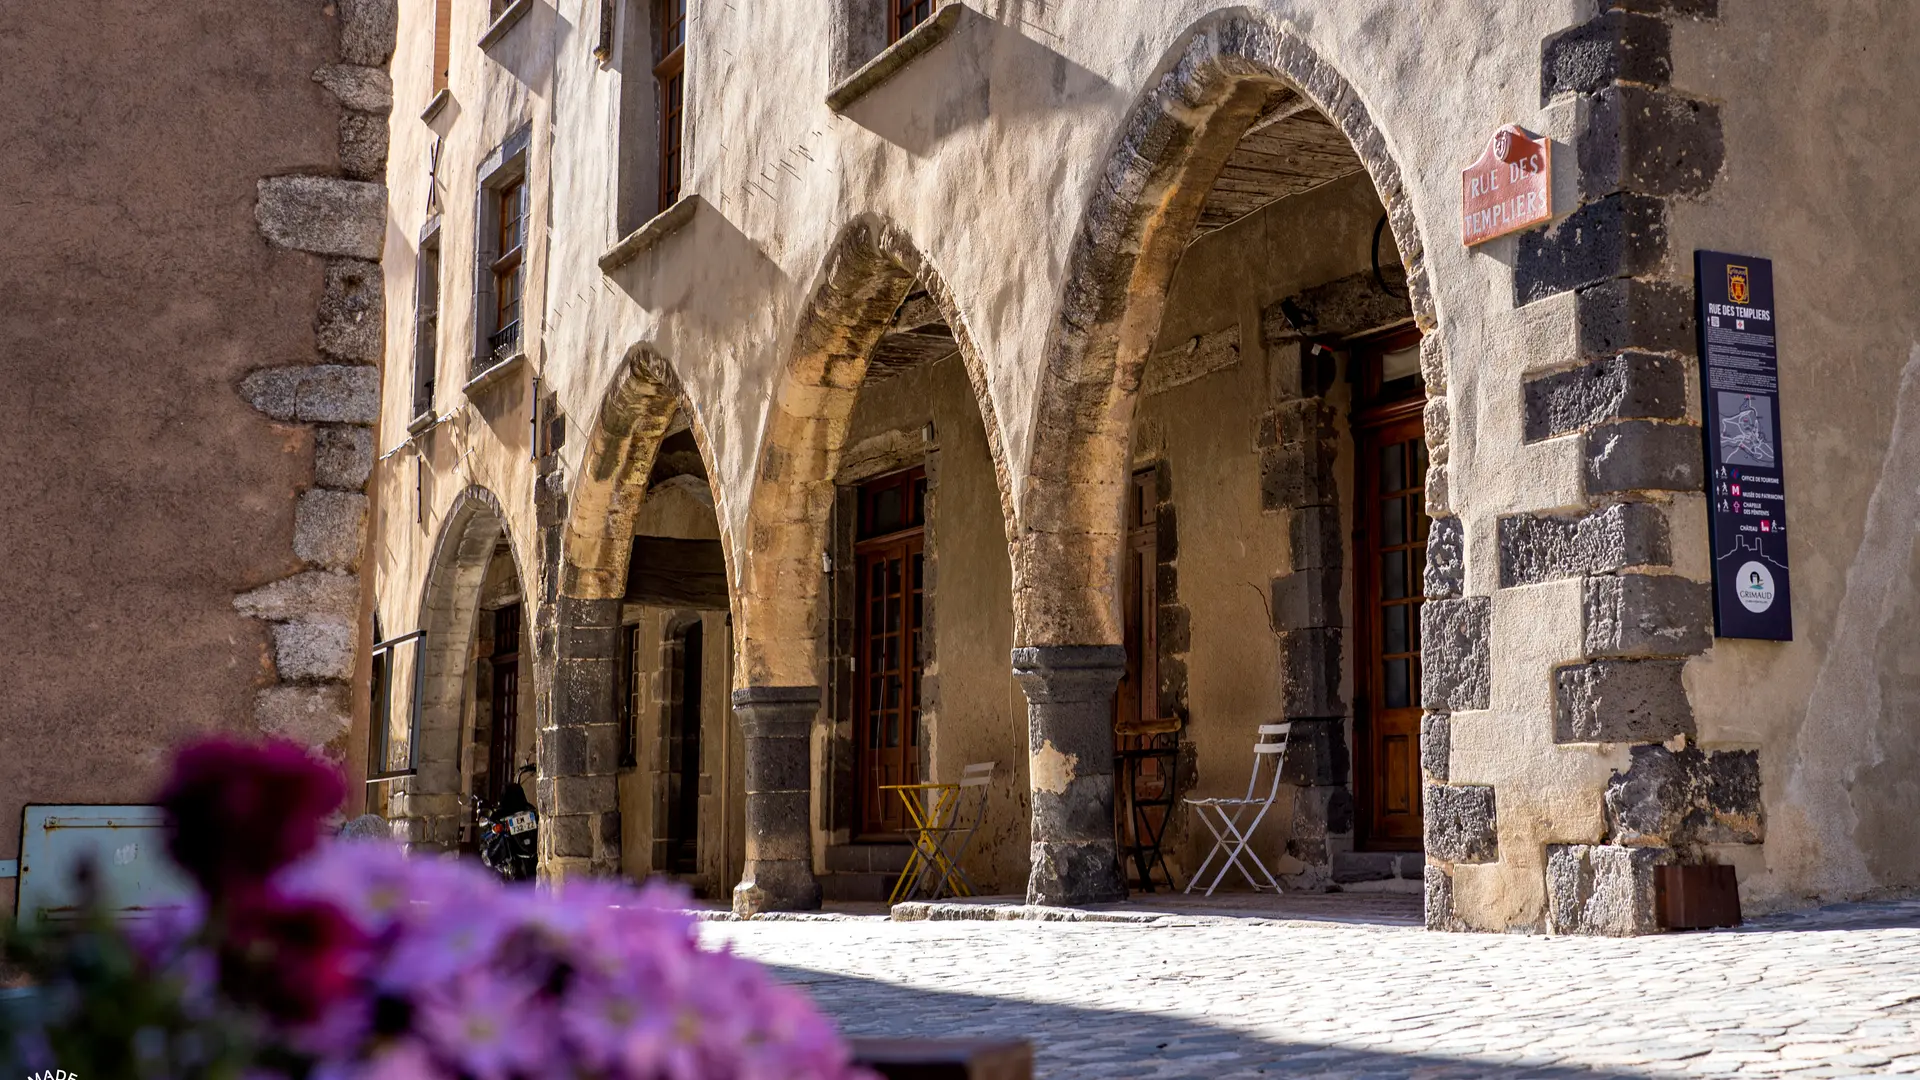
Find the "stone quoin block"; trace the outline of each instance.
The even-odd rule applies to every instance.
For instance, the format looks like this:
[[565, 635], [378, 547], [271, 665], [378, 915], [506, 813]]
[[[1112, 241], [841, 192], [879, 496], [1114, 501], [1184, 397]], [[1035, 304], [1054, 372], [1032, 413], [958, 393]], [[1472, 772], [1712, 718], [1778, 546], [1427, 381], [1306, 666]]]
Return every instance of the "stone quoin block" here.
[[385, 67], [395, 50], [397, 35], [397, 0], [337, 0], [341, 57], [348, 63], [376, 67]]
[[329, 569], [353, 570], [357, 568], [364, 536], [368, 503], [366, 496], [358, 493], [311, 489], [301, 495], [296, 505], [294, 527], [294, 552], [302, 560]]
[[324, 290], [315, 319], [316, 344], [320, 352], [332, 359], [374, 365], [380, 358], [384, 337], [383, 275], [377, 263], [348, 259], [337, 259], [327, 262]]
[[1424, 709], [1471, 710], [1488, 708], [1492, 672], [1489, 647], [1491, 599], [1482, 595], [1457, 599], [1428, 601], [1421, 608], [1421, 678], [1420, 701]]
[[1502, 587], [1516, 587], [1585, 574], [1604, 573], [1642, 565], [1664, 566], [1672, 562], [1667, 518], [1658, 507], [1643, 503], [1622, 503], [1576, 517], [1517, 515], [1501, 518], [1498, 524]]
[[339, 118], [338, 132], [341, 173], [355, 180], [376, 181], [383, 179], [387, 165], [389, 128], [387, 115], [348, 111]]
[[1559, 92], [1594, 93], [1618, 81], [1664, 86], [1671, 79], [1671, 30], [1665, 21], [1643, 14], [1615, 10], [1548, 38], [1542, 47], [1542, 105]]
[[1430, 600], [1442, 600], [1458, 597], [1464, 585], [1464, 526], [1458, 517], [1431, 517], [1424, 574], [1424, 595]]
[[1279, 641], [1282, 714], [1287, 717], [1321, 717], [1344, 714], [1345, 708], [1340, 693], [1342, 630], [1334, 627], [1319, 627], [1276, 632]]
[[1636, 846], [1659, 845], [1684, 851], [1706, 844], [1761, 843], [1765, 837], [1757, 750], [1706, 751], [1691, 746], [1677, 753], [1657, 744], [1631, 747], [1628, 771], [1611, 775], [1604, 796], [1609, 842]]
[[1273, 579], [1271, 587], [1271, 604], [1272, 628], [1276, 631], [1341, 625], [1344, 621], [1340, 605], [1340, 593], [1344, 575], [1338, 568], [1327, 567], [1298, 571]]
[[1582, 356], [1605, 359], [1628, 349], [1691, 354], [1696, 350], [1691, 287], [1656, 281], [1615, 279], [1577, 290], [1575, 299], [1577, 328]]
[[1561, 743], [1613, 743], [1658, 742], [1695, 732], [1694, 716], [1682, 682], [1683, 660], [1652, 659], [1648, 660], [1601, 660], [1555, 670], [1555, 741]]
[[1585, 435], [1585, 479], [1589, 495], [1645, 490], [1698, 491], [1704, 489], [1704, 466], [1699, 427], [1686, 424], [1670, 424], [1647, 421], [1626, 421], [1590, 429]]
[[1718, 106], [1669, 91], [1629, 85], [1611, 85], [1589, 98], [1586, 129], [1577, 141], [1582, 195], [1593, 198], [1624, 191], [1657, 197], [1700, 195], [1710, 188], [1724, 162], [1724, 146]]
[[1282, 771], [1284, 781], [1304, 787], [1332, 786], [1345, 783], [1350, 767], [1350, 754], [1345, 734], [1345, 719], [1337, 717], [1304, 717], [1292, 719]]
[[350, 688], [343, 682], [316, 685], [286, 685], [267, 688], [256, 695], [255, 710], [256, 724], [263, 734], [285, 738], [307, 747], [321, 747], [346, 734], [351, 722]]
[[1595, 360], [1578, 367], [1530, 379], [1524, 384], [1525, 438], [1531, 442], [1618, 420], [1637, 419], [1683, 420], [1686, 416], [1688, 364], [1676, 358], [1647, 352], [1627, 351]]
[[1664, 656], [1681, 657], [1703, 653], [1712, 643], [1711, 585], [1672, 575], [1619, 574], [1588, 577], [1584, 597], [1584, 648], [1587, 656], [1596, 658]]
[[1337, 568], [1344, 564], [1338, 508], [1322, 505], [1296, 508], [1291, 514], [1289, 521], [1289, 549], [1291, 568], [1296, 571], [1318, 568]]
[[1465, 929], [1465, 924], [1454, 915], [1452, 877], [1443, 867], [1428, 863], [1424, 872], [1424, 921], [1426, 929], [1433, 931], [1460, 931]]
[[1546, 875], [1549, 929], [1554, 933], [1596, 936], [1632, 936], [1660, 931], [1655, 904], [1654, 867], [1673, 861], [1671, 853], [1660, 848], [1636, 848], [1613, 845], [1549, 845]]
[[251, 373], [242, 380], [240, 392], [255, 408], [276, 420], [329, 423], [371, 424], [377, 421], [380, 397], [379, 369], [373, 366], [315, 365], [266, 368]]
[[1615, 278], [1648, 274], [1657, 270], [1667, 251], [1666, 207], [1659, 199], [1622, 192], [1584, 205], [1549, 230], [1519, 233], [1514, 280], [1515, 306]]
[[1337, 500], [1337, 484], [1334, 473], [1338, 447], [1338, 435], [1333, 411], [1320, 397], [1287, 402], [1271, 411], [1263, 420], [1260, 435], [1262, 510], [1276, 510], [1330, 504]]
[[316, 254], [378, 261], [384, 246], [386, 189], [382, 184], [329, 177], [291, 175], [259, 180], [255, 218], [264, 236], [275, 245]]
[[1494, 787], [1481, 785], [1424, 784], [1424, 810], [1425, 850], [1428, 856], [1450, 863], [1482, 863], [1498, 860], [1497, 822]]
[[374, 460], [372, 431], [369, 427], [328, 425], [317, 428], [314, 435], [314, 483], [321, 487], [348, 490], [361, 490], [369, 479]]
[[383, 114], [390, 112], [393, 102], [391, 78], [383, 68], [351, 64], [325, 65], [314, 72], [312, 78], [336, 97], [346, 109], [361, 112]]
[[271, 621], [302, 619], [353, 621], [358, 611], [360, 584], [358, 575], [321, 571], [309, 571], [276, 581], [238, 596], [233, 601], [236, 610], [245, 615]]
[[1423, 714], [1421, 724], [1421, 759], [1423, 771], [1432, 780], [1444, 783], [1449, 780], [1450, 764], [1450, 713], [1429, 711]]
[[344, 680], [352, 677], [356, 639], [355, 624], [349, 621], [295, 619], [276, 623], [272, 630], [275, 672], [283, 680]]

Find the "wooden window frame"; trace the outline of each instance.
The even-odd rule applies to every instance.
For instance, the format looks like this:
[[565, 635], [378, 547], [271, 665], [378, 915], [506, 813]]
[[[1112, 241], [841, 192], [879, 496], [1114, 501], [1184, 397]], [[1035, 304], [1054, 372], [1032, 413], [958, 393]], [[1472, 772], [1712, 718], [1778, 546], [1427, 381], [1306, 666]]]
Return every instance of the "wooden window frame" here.
[[[480, 173], [477, 225], [474, 333], [470, 379], [524, 352], [526, 345], [526, 266], [533, 221], [529, 164], [530, 131], [524, 128], [490, 154]], [[512, 304], [505, 301], [509, 286], [514, 297]]]
[[940, 6], [940, 0], [886, 0], [888, 7], [888, 44], [894, 43], [919, 26], [931, 20]]
[[[873, 633], [868, 572], [874, 561], [892, 556], [901, 559], [901, 669], [906, 680], [901, 689], [902, 765], [901, 784], [918, 782], [922, 680], [927, 645], [924, 620], [926, 593], [924, 586], [926, 481], [925, 467], [915, 467], [868, 480], [857, 489], [854, 555], [855, 589], [855, 769], [857, 789], [856, 839], [887, 840], [903, 836], [904, 812], [895, 793], [878, 791], [870, 775], [869, 753], [874, 709], [868, 656]], [[874, 506], [885, 492], [901, 492], [905, 512], [897, 524], [885, 528], [875, 525]], [[917, 581], [913, 569], [916, 558], [921, 563], [921, 575]], [[899, 819], [902, 829], [888, 828], [887, 823]], [[917, 596], [921, 620], [913, 619]]]
[[416, 417], [430, 414], [434, 408], [438, 365], [438, 324], [441, 292], [440, 231], [436, 224], [421, 241], [416, 272], [414, 367], [412, 393], [412, 415]]
[[452, 0], [434, 0], [435, 18], [434, 23], [432, 89], [435, 95], [449, 88]]
[[[1386, 656], [1381, 608], [1379, 554], [1386, 545], [1369, 539], [1380, 534], [1377, 454], [1367, 453], [1368, 448], [1394, 444], [1382, 434], [1401, 428], [1421, 429], [1426, 394], [1418, 379], [1398, 392], [1384, 397], [1381, 362], [1386, 354], [1417, 345], [1422, 334], [1409, 325], [1348, 343], [1353, 359], [1354, 512], [1353, 605], [1354, 642], [1354, 792], [1357, 806], [1355, 843], [1362, 850], [1420, 850], [1421, 838], [1382, 836], [1377, 823], [1381, 765], [1374, 760], [1376, 715], [1387, 707], [1377, 661]], [[1408, 635], [1415, 647], [1410, 651], [1408, 710], [1420, 708], [1418, 612], [1425, 598], [1414, 590], [1423, 577], [1424, 567], [1410, 568], [1408, 596], [1400, 598], [1411, 611]], [[1411, 779], [1414, 795], [1413, 817], [1420, 818], [1418, 800], [1422, 782], [1416, 754]], [[1409, 536], [1416, 536], [1424, 511], [1405, 523]], [[1425, 551], [1423, 537], [1407, 549]]]
[[686, 126], [686, 78], [685, 61], [688, 0], [656, 0], [656, 48], [659, 58], [654, 69], [660, 118], [657, 153], [659, 172], [659, 211], [664, 212], [678, 201], [682, 193], [685, 168]]
[[[487, 795], [489, 803], [497, 806], [508, 785], [517, 782], [517, 761], [519, 710], [520, 649], [524, 611], [519, 603], [514, 603], [489, 611], [494, 630], [490, 661], [489, 698], [492, 710], [489, 727]], [[510, 707], [504, 709], [501, 692], [504, 680], [512, 691]], [[502, 680], [502, 668], [512, 664], [513, 678]], [[502, 643], [503, 629], [508, 640]], [[511, 726], [504, 721], [510, 716]]]

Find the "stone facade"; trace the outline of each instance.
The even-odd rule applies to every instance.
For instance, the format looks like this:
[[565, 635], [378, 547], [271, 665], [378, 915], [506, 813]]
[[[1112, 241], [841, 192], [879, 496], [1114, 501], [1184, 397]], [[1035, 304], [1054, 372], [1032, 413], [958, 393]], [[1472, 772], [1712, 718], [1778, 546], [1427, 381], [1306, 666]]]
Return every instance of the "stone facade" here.
[[[971, 870], [991, 889], [1046, 903], [1099, 903], [1124, 891], [1114, 838], [1113, 695], [1129, 666], [1128, 598], [1151, 578], [1155, 685], [1140, 689], [1171, 740], [1165, 854], [1183, 879], [1207, 848], [1178, 798], [1241, 793], [1257, 724], [1292, 722], [1283, 798], [1255, 842], [1290, 887], [1424, 890], [1433, 928], [1617, 934], [1652, 930], [1652, 866], [1731, 861], [1754, 909], [1920, 884], [1920, 869], [1887, 823], [1920, 747], [1900, 733], [1913, 682], [1890, 644], [1920, 622], [1920, 592], [1894, 527], [1908, 506], [1878, 479], [1906, 459], [1892, 387], [1920, 330], [1887, 303], [1844, 332], [1799, 293], [1816, 263], [1842, 297], [1885, 296], [1911, 272], [1853, 240], [1791, 228], [1785, 208], [1830, 202], [1826, 172], [1777, 154], [1783, 144], [1839, 153], [1845, 138], [1807, 120], [1796, 93], [1852, 110], [1882, 98], [1888, 53], [1823, 82], [1742, 61], [1757, 49], [1873, 43], [1775, 4], [1738, 12], [1705, 2], [1549, 5], [1461, 27], [1481, 43], [1472, 70], [1434, 67], [1415, 52], [1433, 26], [1468, 16], [1395, 5], [1151, 5], [956, 3], [898, 44], [847, 11], [706, 9], [689, 26], [681, 201], [652, 216], [661, 182], [649, 4], [562, 1], [489, 28], [478, 9], [455, 8], [445, 97], [435, 97], [432, 20], [401, 9], [382, 250], [323, 214], [364, 201], [366, 122], [348, 126], [339, 176], [275, 186], [260, 227], [325, 251], [319, 368], [263, 376], [250, 392], [277, 415], [332, 427], [307, 521], [350, 522], [355, 422], [322, 392], [359, 370], [373, 255], [384, 264], [386, 343], [373, 493], [381, 625], [458, 639], [471, 587], [437, 575], [485, 491], [527, 597], [547, 876], [655, 873], [660, 760], [617, 750], [631, 680], [618, 635], [658, 614], [634, 593], [636, 536], [718, 543], [734, 698], [702, 730], [740, 755], [700, 772], [723, 839], [736, 911], [806, 907], [890, 866], [899, 837], [862, 834], [850, 794], [864, 779], [860, 680], [899, 658], [863, 652], [852, 485], [893, 468], [928, 470], [919, 693], [906, 708], [927, 778], [996, 764]], [[1713, 638], [1688, 251], [1713, 246], [1768, 255], [1781, 267], [1785, 400], [1784, 443], [1847, 448], [1858, 479], [1809, 452], [1795, 483], [1796, 643]], [[1379, 701], [1361, 585], [1380, 556], [1363, 551], [1359, 417], [1369, 343], [1418, 331], [1399, 422], [1423, 431], [1425, 566], [1413, 566], [1421, 676], [1398, 706]], [[1554, 220], [1470, 250], [1457, 241], [1458, 170], [1510, 121], [1554, 140]], [[523, 146], [528, 218], [518, 353], [499, 359], [485, 345], [489, 175], [507, 147]], [[1385, 843], [1367, 831], [1382, 767], [1368, 727], [1384, 707], [1401, 708], [1402, 781], [1425, 835]], [[1855, 171], [1846, 214], [1904, 205], [1905, 149]], [[438, 322], [415, 319], [422, 237], [438, 236]], [[1156, 515], [1151, 564], [1125, 513], [1144, 482]], [[408, 409], [423, 339], [440, 366], [426, 412]], [[385, 100], [363, 78], [323, 74], [349, 104]], [[352, 566], [339, 542], [300, 548], [322, 573]], [[323, 636], [290, 633], [288, 652], [319, 673]], [[476, 685], [458, 664], [441, 671], [451, 704]], [[1876, 607], [1852, 574], [1870, 564], [1888, 599]], [[671, 528], [647, 508], [699, 503]]]

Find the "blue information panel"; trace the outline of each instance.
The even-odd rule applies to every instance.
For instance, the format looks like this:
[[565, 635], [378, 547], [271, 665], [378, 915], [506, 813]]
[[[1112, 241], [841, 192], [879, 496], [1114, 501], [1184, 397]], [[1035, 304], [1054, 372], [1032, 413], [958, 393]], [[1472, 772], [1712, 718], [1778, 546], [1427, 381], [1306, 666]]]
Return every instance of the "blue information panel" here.
[[1716, 636], [1791, 641], [1792, 635], [1786, 504], [1782, 456], [1777, 344], [1771, 263], [1768, 259], [1698, 250], [1695, 257], [1698, 337], [1709, 501]]

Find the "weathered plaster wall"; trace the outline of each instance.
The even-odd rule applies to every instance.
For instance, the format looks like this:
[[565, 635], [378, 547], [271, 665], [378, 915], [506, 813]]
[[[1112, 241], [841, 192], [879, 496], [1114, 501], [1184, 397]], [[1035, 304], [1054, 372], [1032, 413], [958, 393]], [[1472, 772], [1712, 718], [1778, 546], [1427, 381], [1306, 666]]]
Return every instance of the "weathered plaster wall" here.
[[1920, 884], [1920, 854], [1910, 824], [1920, 806], [1913, 643], [1917, 637], [1915, 540], [1920, 514], [1913, 477], [1920, 464], [1920, 316], [1910, 299], [1920, 292], [1920, 273], [1909, 253], [1920, 232], [1920, 211], [1910, 196], [1920, 106], [1885, 80], [1910, 66], [1920, 13], [1898, 4], [1853, 3], [1813, 7], [1767, 2], [1726, 7], [1719, 24], [1685, 24], [1674, 34], [1674, 81], [1720, 101], [1729, 164], [1708, 197], [1674, 215], [1676, 259], [1701, 246], [1774, 259], [1781, 376], [1781, 450], [1787, 472], [1795, 634], [1792, 644], [1721, 640], [1687, 672], [1704, 744], [1759, 748], [1767, 843], [1740, 858], [1743, 898], [1762, 909]]
[[[17, 488], [5, 518], [9, 568], [0, 578], [0, 606], [14, 630], [13, 668], [0, 708], [0, 858], [16, 858], [25, 803], [137, 803], [149, 800], [172, 746], [207, 730], [256, 730], [256, 695], [277, 681], [274, 628], [235, 609], [235, 596], [303, 570], [294, 520], [297, 494], [316, 484], [315, 427], [278, 422], [249, 405], [241, 384], [258, 367], [320, 362], [315, 317], [326, 294], [326, 261], [267, 241], [255, 216], [261, 178], [299, 172], [338, 177], [344, 169], [341, 99], [314, 80], [317, 70], [341, 62], [341, 17], [317, 3], [244, 12], [164, 6], [130, 19], [103, 16], [99, 5], [11, 6], [0, 12], [0, 60], [8, 69], [0, 184], [10, 205], [0, 268], [10, 355], [0, 386], [15, 408], [0, 455]], [[343, 685], [351, 669], [358, 583], [328, 592], [342, 634], [317, 655]], [[344, 689], [316, 741], [330, 742], [345, 729]], [[11, 910], [15, 881], [0, 879], [0, 907]]]

